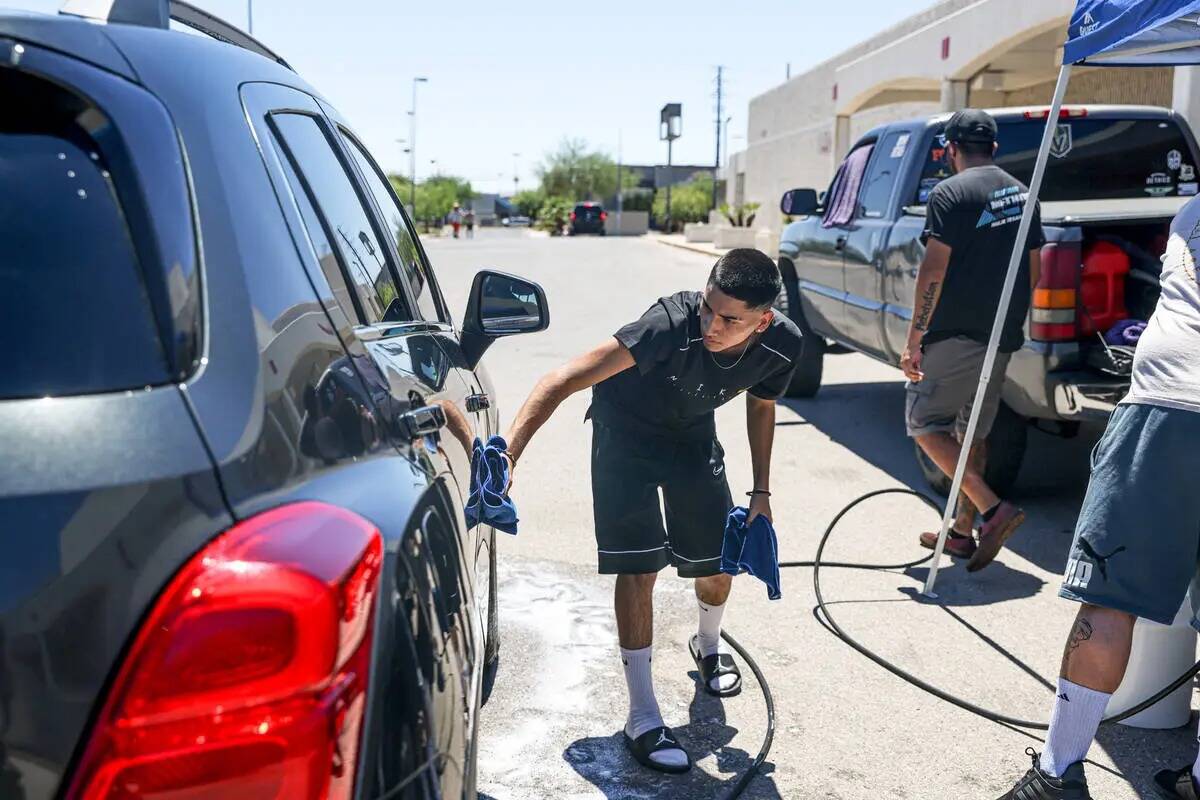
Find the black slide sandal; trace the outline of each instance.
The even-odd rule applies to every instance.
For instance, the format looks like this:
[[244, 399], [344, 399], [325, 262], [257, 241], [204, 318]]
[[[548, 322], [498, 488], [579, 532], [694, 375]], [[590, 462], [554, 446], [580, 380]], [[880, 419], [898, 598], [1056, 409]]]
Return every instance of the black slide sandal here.
[[[698, 637], [694, 636], [688, 642], [689, 650], [699, 672], [704, 689], [710, 695], [724, 698], [736, 696], [741, 693], [742, 683], [741, 674], [732, 656], [727, 653], [719, 653], [705, 657], [701, 657], [696, 641]], [[737, 679], [734, 685], [728, 689], [720, 690], [712, 689], [712, 680], [727, 674], [735, 675]]]
[[[663, 726], [647, 731], [635, 739], [623, 732], [625, 743], [630, 752], [639, 763], [650, 769], [669, 774], [681, 774], [689, 771], [693, 767], [690, 755], [677, 740], [670, 728]], [[681, 750], [687, 759], [687, 763], [680, 767], [666, 765], [655, 761], [651, 758], [652, 754], [668, 750]]]

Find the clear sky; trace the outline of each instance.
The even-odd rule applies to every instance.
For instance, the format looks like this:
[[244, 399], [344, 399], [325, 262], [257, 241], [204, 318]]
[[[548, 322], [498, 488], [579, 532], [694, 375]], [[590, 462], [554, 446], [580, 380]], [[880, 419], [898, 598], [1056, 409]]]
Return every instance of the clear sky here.
[[[658, 140], [658, 111], [667, 102], [683, 103], [683, 137], [674, 144], [674, 162], [712, 164], [715, 157], [715, 76], [718, 63], [726, 68], [726, 113], [734, 151], [744, 148], [748, 99], [784, 81], [788, 63], [794, 75], [932, 4], [934, 0], [756, 0], [690, 0], [686, 3], [613, 0], [588, 2], [553, 0], [414, 2], [410, 0], [253, 0], [254, 35], [280, 54], [339, 108], [386, 169], [408, 173], [408, 161], [396, 139], [408, 139], [413, 76], [430, 79], [418, 88], [417, 117], [418, 178], [436, 171], [465, 176], [481, 191], [513, 190], [514, 161], [521, 188], [533, 186], [536, 164], [565, 137], [578, 137], [616, 157], [619, 143], [626, 163], [666, 163], [666, 145]], [[244, 28], [247, 17], [247, 0], [193, 0], [194, 4]], [[60, 0], [0, 0], [0, 6], [56, 12]]]

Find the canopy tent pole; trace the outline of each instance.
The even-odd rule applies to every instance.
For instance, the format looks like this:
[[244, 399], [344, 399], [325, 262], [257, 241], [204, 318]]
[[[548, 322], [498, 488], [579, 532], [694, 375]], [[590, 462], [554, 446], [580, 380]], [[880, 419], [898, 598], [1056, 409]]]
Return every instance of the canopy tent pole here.
[[1022, 258], [1027, 258], [1026, 245], [1036, 206], [1071, 72], [1071, 64], [1064, 64], [1061, 68], [1046, 124], [1017, 235], [986, 351], [985, 358], [960, 456], [955, 471], [928, 577], [922, 593], [927, 597], [936, 598], [934, 591], [941, 558], [952, 521], [958, 496], [965, 476], [965, 471], [993, 368]]

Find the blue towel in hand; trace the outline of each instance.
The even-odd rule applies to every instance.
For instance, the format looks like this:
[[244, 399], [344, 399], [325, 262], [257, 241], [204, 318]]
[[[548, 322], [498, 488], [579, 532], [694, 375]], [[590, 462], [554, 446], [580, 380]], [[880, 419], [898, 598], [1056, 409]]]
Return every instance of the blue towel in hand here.
[[721, 571], [734, 576], [747, 572], [764, 582], [768, 589], [769, 600], [777, 600], [781, 598], [777, 537], [772, 524], [766, 517], [760, 515], [747, 527], [746, 522], [750, 512], [745, 507], [735, 507], [729, 514], [724, 535], [721, 564]]
[[507, 443], [502, 437], [494, 435], [484, 444], [477, 438], [474, 443], [471, 467], [471, 486], [465, 513], [469, 530], [483, 522], [503, 532], [516, 535], [519, 520], [515, 506], [506, 493], [509, 480], [509, 468], [503, 454], [507, 449]]

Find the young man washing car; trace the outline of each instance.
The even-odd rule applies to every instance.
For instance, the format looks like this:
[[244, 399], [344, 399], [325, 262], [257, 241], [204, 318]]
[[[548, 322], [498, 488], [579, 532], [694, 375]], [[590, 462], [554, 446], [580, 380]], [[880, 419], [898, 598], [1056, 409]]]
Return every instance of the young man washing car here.
[[[746, 392], [746, 416], [754, 479], [749, 502], [750, 515], [771, 518], [769, 471], [775, 424], [775, 402], [788, 387], [801, 346], [801, 333], [791, 321], [771, 309], [782, 287], [779, 271], [771, 259], [757, 250], [739, 249], [725, 254], [713, 268], [703, 292], [683, 292], [658, 300], [642, 317], [617, 331], [613, 338], [542, 377], [519, 413], [508, 437], [509, 457], [515, 467], [531, 438], [569, 395], [593, 387], [592, 489], [600, 574], [616, 574], [615, 612], [630, 705], [624, 728], [626, 744], [640, 764], [664, 772], [687, 772], [692, 761], [661, 717], [652, 682], [653, 590], [658, 571], [671, 564], [681, 577], [694, 578], [699, 617], [698, 630], [688, 643], [707, 693], [724, 697], [740, 692], [741, 676], [732, 656], [720, 650], [721, 621], [733, 579], [719, 570], [726, 519], [733, 503], [725, 472], [724, 453], [716, 436], [714, 410]], [[665, 500], [665, 528], [658, 491]]]

